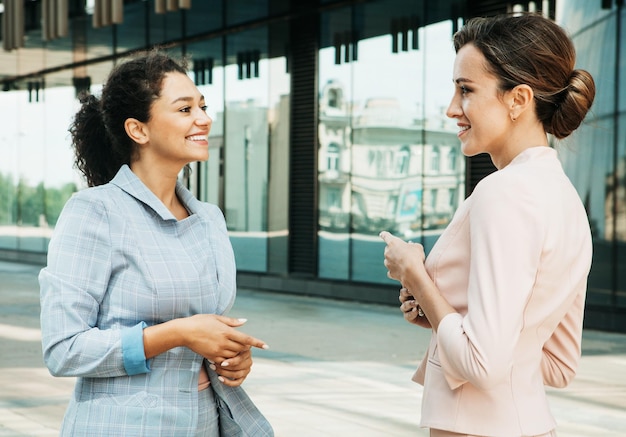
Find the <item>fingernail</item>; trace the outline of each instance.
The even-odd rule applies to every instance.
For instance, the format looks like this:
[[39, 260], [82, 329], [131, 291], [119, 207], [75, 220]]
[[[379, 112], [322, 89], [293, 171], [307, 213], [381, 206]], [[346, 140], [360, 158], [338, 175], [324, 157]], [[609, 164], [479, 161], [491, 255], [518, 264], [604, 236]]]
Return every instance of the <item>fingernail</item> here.
[[211, 370], [215, 371], [217, 368], [214, 364], [210, 364], [210, 366], [209, 366]]
[[245, 318], [239, 318], [238, 320], [243, 323], [247, 322], [247, 319]]
[[261, 348], [266, 350], [270, 348], [269, 345], [265, 344], [262, 346], [263, 347]]
[[225, 382], [225, 380], [222, 376], [218, 376], [218, 380], [223, 383]]
[[227, 361], [225, 361], [221, 363], [221, 367], [225, 367], [229, 366], [229, 362]]

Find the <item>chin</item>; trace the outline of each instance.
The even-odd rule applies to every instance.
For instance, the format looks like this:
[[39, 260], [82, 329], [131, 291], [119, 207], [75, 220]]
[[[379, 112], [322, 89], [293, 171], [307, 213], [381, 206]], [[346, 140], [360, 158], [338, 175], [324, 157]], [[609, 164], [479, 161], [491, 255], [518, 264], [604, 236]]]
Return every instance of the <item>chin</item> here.
[[472, 157], [482, 153], [484, 152], [481, 150], [477, 150], [468, 145], [462, 144], [461, 147], [461, 151], [465, 157]]
[[207, 153], [203, 153], [205, 154], [199, 154], [191, 159], [193, 159], [193, 161], [198, 161], [202, 162], [203, 161], [207, 161], [209, 157], [209, 154]]

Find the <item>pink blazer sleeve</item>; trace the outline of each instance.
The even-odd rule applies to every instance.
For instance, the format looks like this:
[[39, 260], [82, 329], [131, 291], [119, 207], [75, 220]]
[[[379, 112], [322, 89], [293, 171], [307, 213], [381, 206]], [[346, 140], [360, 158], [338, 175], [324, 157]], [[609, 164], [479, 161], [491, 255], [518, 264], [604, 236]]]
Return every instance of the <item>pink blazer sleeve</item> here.
[[541, 366], [544, 383], [549, 386], [560, 388], [567, 386], [574, 377], [581, 354], [581, 345], [580, 341], [583, 327], [583, 315], [585, 299], [585, 295], [581, 293], [577, 295], [567, 314], [544, 345]]
[[522, 178], [492, 177], [477, 186], [472, 196], [472, 203], [469, 214], [469, 228], [471, 245], [468, 290], [468, 309], [465, 317], [458, 313], [449, 314], [441, 322], [437, 331], [439, 357], [451, 390], [467, 382], [481, 389], [488, 389], [506, 378], [511, 368], [515, 348], [524, 323], [523, 312], [534, 284], [540, 259], [545, 232], [543, 219], [537, 212], [542, 210], [535, 193], [529, 191]]

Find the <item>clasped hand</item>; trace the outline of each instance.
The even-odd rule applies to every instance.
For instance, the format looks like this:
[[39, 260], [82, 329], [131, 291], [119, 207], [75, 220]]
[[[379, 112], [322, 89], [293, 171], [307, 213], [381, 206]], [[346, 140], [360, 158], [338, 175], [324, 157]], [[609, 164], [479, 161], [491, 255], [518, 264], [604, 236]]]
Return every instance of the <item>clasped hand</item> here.
[[225, 385], [234, 386], [241, 385], [250, 372], [253, 363], [251, 351], [252, 347], [267, 349], [268, 345], [263, 341], [235, 329], [243, 325], [247, 320], [209, 314], [200, 314], [188, 318], [187, 339], [187, 345], [190, 349], [204, 357], [212, 363], [211, 367], [220, 375], [220, 379]]

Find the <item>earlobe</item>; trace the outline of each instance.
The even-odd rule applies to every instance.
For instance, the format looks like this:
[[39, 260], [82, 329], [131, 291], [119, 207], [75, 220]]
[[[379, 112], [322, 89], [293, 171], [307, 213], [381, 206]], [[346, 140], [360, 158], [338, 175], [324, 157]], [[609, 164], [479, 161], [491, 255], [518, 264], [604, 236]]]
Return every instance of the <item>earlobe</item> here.
[[143, 123], [136, 119], [132, 118], [127, 118], [124, 124], [124, 127], [127, 134], [135, 143], [140, 144], [146, 144], [149, 139], [144, 123]]

